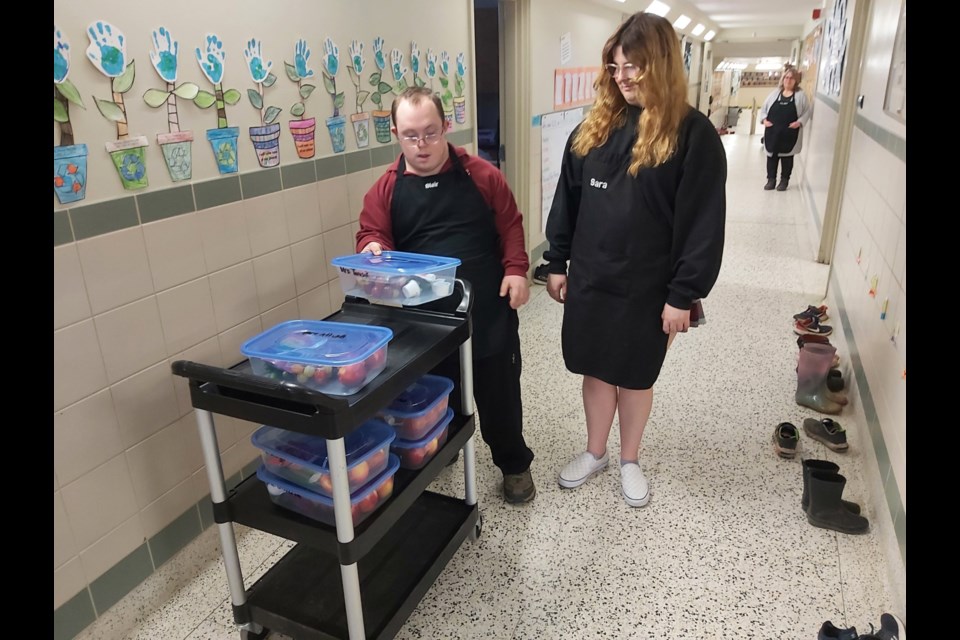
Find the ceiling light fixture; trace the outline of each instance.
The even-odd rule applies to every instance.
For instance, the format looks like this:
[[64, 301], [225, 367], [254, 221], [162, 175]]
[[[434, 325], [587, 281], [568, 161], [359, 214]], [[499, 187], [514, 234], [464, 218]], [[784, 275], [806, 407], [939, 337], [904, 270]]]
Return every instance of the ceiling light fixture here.
[[664, 17], [669, 13], [670, 7], [664, 3], [657, 0], [653, 0], [649, 6], [647, 7], [646, 12], [655, 14], [659, 16]]
[[710, 30], [704, 35], [704, 39], [705, 41], [709, 41], [715, 36], [715, 32], [714, 30]]
[[693, 28], [692, 33], [693, 34], [691, 35], [698, 36], [705, 30], [705, 26], [703, 24], [699, 23]]
[[685, 15], [680, 15], [677, 19], [673, 24], [674, 27], [681, 30], [685, 28], [690, 24], [691, 20], [692, 19]]

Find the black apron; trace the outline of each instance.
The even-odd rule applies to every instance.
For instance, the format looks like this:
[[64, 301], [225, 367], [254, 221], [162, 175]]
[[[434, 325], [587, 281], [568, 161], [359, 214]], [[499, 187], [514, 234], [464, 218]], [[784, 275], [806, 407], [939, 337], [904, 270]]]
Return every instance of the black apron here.
[[[499, 292], [504, 273], [498, 232], [494, 222], [494, 214], [458, 158], [453, 146], [447, 145], [453, 166], [450, 171], [430, 176], [405, 175], [405, 158], [400, 156], [391, 207], [391, 220], [395, 249], [402, 251], [458, 258], [462, 263], [457, 269], [456, 276], [471, 283], [474, 300], [473, 311], [473, 354], [476, 359], [497, 354], [509, 346], [506, 338], [519, 327], [517, 312], [509, 307], [509, 296], [501, 298]], [[461, 301], [452, 296], [420, 307], [451, 312]]]
[[791, 129], [788, 125], [798, 120], [798, 116], [795, 102], [796, 92], [786, 99], [781, 92], [769, 110], [766, 119], [772, 123], [772, 127], [767, 127], [764, 133], [764, 142], [766, 150], [771, 154], [775, 155], [790, 154], [797, 142], [800, 128]]

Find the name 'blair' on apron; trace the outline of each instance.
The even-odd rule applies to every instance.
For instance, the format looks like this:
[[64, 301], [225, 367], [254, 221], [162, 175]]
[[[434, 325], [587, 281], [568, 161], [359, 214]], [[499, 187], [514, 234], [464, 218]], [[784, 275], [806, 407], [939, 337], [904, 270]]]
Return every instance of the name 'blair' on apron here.
[[[462, 261], [456, 276], [470, 283], [473, 297], [473, 353], [475, 358], [483, 358], [500, 352], [506, 347], [505, 336], [518, 325], [517, 312], [509, 307], [509, 296], [501, 298], [499, 292], [504, 273], [498, 233], [494, 221], [494, 214], [457, 156], [453, 147], [448, 145], [453, 168], [449, 171], [431, 176], [405, 175], [406, 159], [400, 156], [391, 204], [391, 222], [396, 250], [457, 258]], [[420, 307], [450, 312], [460, 301], [445, 298]]]
[[790, 153], [796, 145], [799, 135], [799, 129], [791, 129], [788, 125], [798, 120], [798, 114], [795, 102], [795, 93], [788, 97], [784, 97], [782, 91], [767, 113], [767, 119], [773, 124], [764, 132], [764, 141], [766, 150], [770, 153], [776, 155]]

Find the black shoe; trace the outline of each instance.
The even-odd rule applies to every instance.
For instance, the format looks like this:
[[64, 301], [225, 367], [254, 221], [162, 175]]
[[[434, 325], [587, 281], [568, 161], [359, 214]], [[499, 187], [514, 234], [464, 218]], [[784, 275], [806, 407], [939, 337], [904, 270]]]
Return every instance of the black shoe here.
[[776, 187], [776, 183], [775, 179], [768, 179], [766, 183], [763, 188], [765, 190], [772, 190]]
[[780, 183], [776, 185], [776, 190], [779, 191], [783, 191], [787, 190], [788, 185], [789, 181], [786, 179], [781, 179]]
[[854, 626], [846, 629], [836, 628], [829, 620], [823, 623], [818, 634], [817, 640], [858, 640], [858, 635]]
[[536, 490], [530, 470], [527, 470], [517, 474], [504, 474], [503, 479], [503, 484], [504, 498], [506, 502], [513, 504], [523, 503], [531, 501], [536, 496]]
[[806, 514], [808, 523], [816, 527], [833, 530], [841, 533], [855, 535], [868, 533], [869, 523], [867, 518], [853, 513], [844, 506], [841, 498], [846, 482], [846, 478], [839, 474], [811, 470], [809, 480], [809, 505]]
[[793, 459], [796, 454], [797, 447], [799, 440], [799, 430], [792, 424], [788, 422], [784, 422], [776, 425], [772, 438], [774, 449], [778, 456], [785, 459]]
[[829, 418], [826, 418], [818, 420], [814, 418], [808, 418], [804, 420], [803, 427], [805, 433], [810, 437], [822, 443], [832, 450], [839, 452], [845, 452], [848, 448], [845, 431], [839, 423]]
[[[803, 487], [801, 503], [802, 510], [806, 513], [809, 508], [809, 480], [811, 472], [815, 471], [825, 473], [839, 474], [840, 467], [835, 463], [825, 460], [807, 459], [802, 461], [803, 483]], [[853, 502], [845, 500], [841, 500], [842, 505], [851, 512], [858, 515], [862, 512], [859, 505]]]
[[542, 284], [547, 284], [548, 280], [548, 264], [543, 264], [537, 266], [534, 271], [533, 280], [535, 283]]
[[873, 634], [880, 640], [906, 640], [905, 626], [902, 620], [894, 614], [886, 613], [881, 614], [881, 628]]

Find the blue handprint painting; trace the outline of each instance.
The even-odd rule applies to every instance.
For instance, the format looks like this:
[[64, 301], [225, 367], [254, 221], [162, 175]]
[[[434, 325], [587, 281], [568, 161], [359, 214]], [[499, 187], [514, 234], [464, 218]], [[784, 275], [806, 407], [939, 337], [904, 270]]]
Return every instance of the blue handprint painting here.
[[74, 144], [74, 135], [70, 118], [70, 104], [85, 109], [78, 90], [68, 78], [70, 67], [70, 44], [58, 27], [54, 24], [54, 119], [60, 129], [60, 144], [54, 148], [54, 188], [56, 197], [61, 204], [67, 204], [85, 199], [87, 179], [87, 146], [83, 144]]
[[290, 109], [291, 114], [299, 119], [289, 121], [289, 126], [299, 158], [306, 160], [315, 156], [315, 118], [305, 118], [305, 103], [317, 86], [306, 81], [316, 74], [310, 66], [311, 49], [305, 39], [301, 38], [296, 43], [294, 49], [294, 64], [284, 62], [285, 72], [288, 78], [297, 84], [299, 99]]
[[88, 60], [103, 74], [110, 79], [111, 90], [114, 100], [94, 99], [101, 114], [107, 119], [117, 124], [117, 140], [105, 143], [125, 189], [132, 190], [148, 187], [145, 149], [149, 144], [145, 136], [130, 136], [125, 105], [123, 95], [131, 89], [135, 78], [135, 65], [132, 59], [128, 60], [125, 35], [116, 27], [102, 19], [91, 23], [87, 29], [89, 44], [86, 50]]
[[244, 56], [251, 78], [258, 89], [248, 89], [247, 94], [251, 105], [260, 111], [261, 125], [250, 127], [249, 132], [260, 166], [265, 168], [277, 166], [280, 162], [279, 149], [280, 124], [275, 121], [283, 109], [275, 106], [265, 106], [263, 89], [276, 83], [276, 76], [271, 73], [272, 62], [265, 57], [262, 50], [262, 43], [259, 39], [251, 38], [244, 47]]
[[209, 33], [205, 36], [203, 46], [195, 48], [195, 56], [203, 74], [214, 86], [214, 93], [200, 90], [194, 99], [194, 103], [201, 108], [208, 108], [216, 103], [218, 128], [206, 130], [206, 136], [211, 145], [220, 174], [236, 173], [238, 169], [237, 141], [239, 134], [239, 127], [228, 127], [226, 105], [234, 105], [240, 100], [241, 94], [237, 89], [224, 90], [222, 84], [226, 54], [223, 42], [216, 34]]
[[350, 77], [355, 89], [355, 98], [356, 112], [350, 116], [353, 127], [358, 148], [365, 148], [369, 146], [370, 138], [369, 132], [370, 114], [363, 111], [364, 104], [372, 93], [361, 88], [361, 75], [364, 67], [363, 42], [359, 40], [353, 40], [349, 49], [350, 57], [350, 63], [347, 67]]
[[456, 70], [454, 82], [454, 87], [456, 95], [453, 99], [453, 104], [455, 117], [455, 121], [460, 124], [466, 123], [466, 100], [463, 94], [465, 85], [464, 78], [466, 73], [464, 52], [457, 55], [456, 62]]
[[389, 110], [384, 107], [383, 96], [389, 94], [393, 91], [393, 86], [387, 81], [391, 79], [392, 71], [387, 71], [385, 75], [386, 61], [383, 51], [385, 43], [382, 37], [377, 36], [373, 41], [374, 63], [377, 68], [370, 76], [369, 83], [373, 89], [369, 97], [376, 107], [372, 114], [376, 138], [378, 142], [386, 144], [391, 142], [391, 115]]
[[332, 117], [325, 119], [334, 153], [339, 153], [345, 151], [345, 126], [346, 118], [340, 115], [340, 110], [343, 106], [345, 99], [345, 94], [336, 90], [336, 76], [339, 69], [339, 49], [333, 40], [327, 36], [324, 42], [323, 48], [324, 52], [323, 63], [324, 67], [323, 74], [323, 80], [325, 88], [333, 100], [334, 111]]

